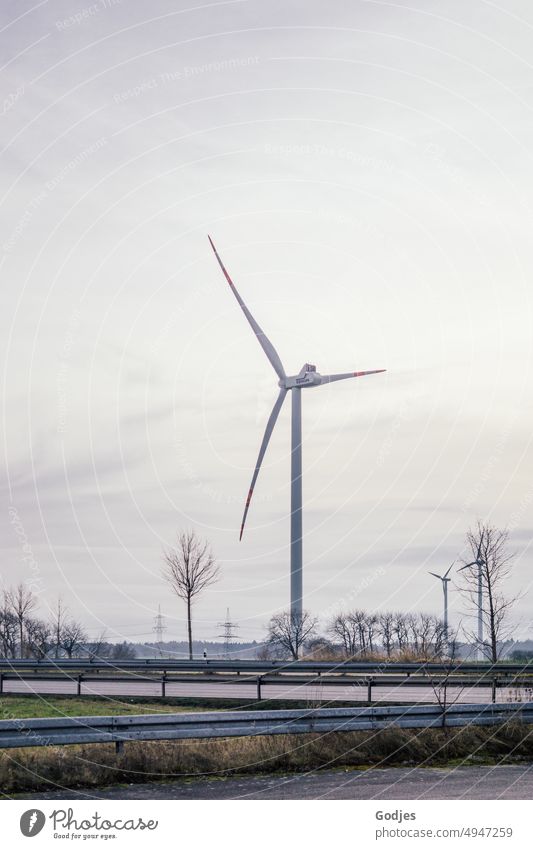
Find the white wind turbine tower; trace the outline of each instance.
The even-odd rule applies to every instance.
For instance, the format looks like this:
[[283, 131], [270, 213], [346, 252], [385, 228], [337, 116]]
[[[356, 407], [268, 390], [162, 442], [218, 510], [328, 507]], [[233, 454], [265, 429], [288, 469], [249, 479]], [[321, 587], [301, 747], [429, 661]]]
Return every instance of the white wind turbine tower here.
[[222, 271], [237, 301], [278, 377], [279, 393], [267, 423], [245, 505], [240, 532], [241, 539], [255, 485], [267, 447], [287, 393], [292, 392], [291, 447], [291, 514], [290, 537], [290, 609], [293, 622], [297, 623], [301, 621], [302, 613], [302, 473], [301, 420], [301, 390], [346, 379], [385, 372], [385, 369], [326, 375], [317, 373], [316, 366], [306, 363], [297, 375], [287, 375], [277, 351], [255, 320], [240, 296], [221, 259], [210, 236], [209, 241]]
[[429, 574], [439, 579], [442, 583], [444, 599], [444, 638], [446, 647], [448, 648], [448, 583], [452, 580], [448, 576], [454, 564], [452, 563], [443, 576], [437, 574], [429, 571]]
[[478, 572], [477, 600], [478, 616], [477, 639], [478, 644], [477, 649], [477, 660], [482, 661], [484, 657], [483, 648], [483, 577], [482, 570], [486, 562], [481, 555], [481, 549], [483, 541], [483, 536], [479, 543], [475, 560], [462, 566], [458, 571], [462, 571], [473, 566], [478, 566]]

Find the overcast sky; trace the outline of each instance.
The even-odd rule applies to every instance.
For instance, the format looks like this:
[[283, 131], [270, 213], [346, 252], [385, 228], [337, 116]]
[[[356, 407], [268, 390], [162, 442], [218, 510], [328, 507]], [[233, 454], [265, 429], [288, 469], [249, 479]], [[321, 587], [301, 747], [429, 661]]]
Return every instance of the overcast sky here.
[[[210, 539], [224, 576], [196, 606], [196, 636], [214, 638], [228, 606], [243, 638], [260, 638], [271, 614], [289, 604], [289, 403], [282, 412], [256, 489], [243, 542], [237, 541], [240, 519], [262, 433], [277, 392], [277, 379], [220, 273], [205, 234], [211, 233], [243, 297], [277, 348], [289, 374], [309, 361], [323, 372], [386, 368], [387, 373], [304, 392], [304, 606], [324, 620], [343, 606], [442, 611], [442, 588], [426, 571], [440, 571], [464, 554], [464, 532], [479, 517], [510, 528], [517, 559], [510, 591], [527, 590], [531, 581], [533, 361], [532, 357], [533, 109], [533, 10], [528, 0], [457, 0], [224, 2], [14, 0], [2, 3], [0, 321], [2, 379], [1, 582], [30, 581], [38, 593], [43, 615], [59, 593], [93, 636], [106, 628], [109, 638], [149, 639], [158, 603], [166, 617], [167, 636], [184, 637], [183, 608], [160, 579], [162, 551], [187, 527]], [[532, 591], [516, 607], [517, 635], [531, 636]], [[451, 593], [454, 625], [463, 617], [460, 596]]]

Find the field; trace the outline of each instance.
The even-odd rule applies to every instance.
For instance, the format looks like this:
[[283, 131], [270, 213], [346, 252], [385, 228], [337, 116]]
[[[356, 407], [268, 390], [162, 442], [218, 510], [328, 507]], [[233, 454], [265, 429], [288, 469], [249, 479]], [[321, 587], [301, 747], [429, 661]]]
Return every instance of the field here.
[[5, 696], [0, 698], [0, 719], [16, 719], [61, 716], [71, 716], [148, 714], [202, 709], [194, 702], [179, 703], [174, 702], [127, 699], [121, 700], [100, 698], [48, 696], [44, 697], [28, 696]]

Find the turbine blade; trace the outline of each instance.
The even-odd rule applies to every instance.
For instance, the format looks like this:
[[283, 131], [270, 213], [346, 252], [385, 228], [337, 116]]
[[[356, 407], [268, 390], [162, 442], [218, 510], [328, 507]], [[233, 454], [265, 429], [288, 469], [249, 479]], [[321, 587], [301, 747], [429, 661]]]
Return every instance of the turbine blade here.
[[272, 344], [255, 320], [239, 294], [222, 261], [210, 236], [208, 236], [209, 241], [222, 271], [234, 295], [266, 355], [280, 379], [286, 378], [286, 374], [283, 365], [277, 352]]
[[446, 578], [447, 578], [448, 575], [453, 567], [454, 563], [453, 562], [445, 573], [443, 577]]
[[242, 539], [244, 527], [255, 485], [265, 453], [287, 392], [283, 387], [280, 391], [269, 418], [267, 424], [261, 445], [246, 502], [243, 516], [241, 526], [239, 539]]
[[442, 580], [442, 578], [441, 576], [437, 574], [432, 572], [429, 572], [427, 573], [433, 576]]
[[350, 373], [335, 374], [329, 375], [321, 375], [321, 384], [324, 384], [351, 378], [359, 377], [374, 374], [382, 373], [386, 371], [385, 369], [380, 369], [378, 370], [362, 371]]

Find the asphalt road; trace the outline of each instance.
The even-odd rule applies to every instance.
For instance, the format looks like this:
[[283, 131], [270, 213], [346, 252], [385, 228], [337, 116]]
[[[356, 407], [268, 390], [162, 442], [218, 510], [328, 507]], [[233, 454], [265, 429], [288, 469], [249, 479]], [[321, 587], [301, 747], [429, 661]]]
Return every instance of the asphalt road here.
[[366, 770], [326, 771], [302, 775], [251, 777], [246, 776], [224, 779], [200, 779], [182, 780], [164, 784], [156, 783], [119, 786], [99, 790], [51, 792], [21, 796], [16, 798], [37, 799], [82, 799], [181, 800], [258, 800], [307, 800], [330, 799], [338, 800], [377, 799], [411, 800], [420, 799], [514, 799], [533, 800], [533, 764], [522, 765], [472, 766], [441, 769], [431, 768], [373, 768]]
[[[347, 685], [312, 685], [262, 684], [262, 697], [274, 700], [340, 701], [367, 702], [367, 686]], [[197, 697], [231, 699], [249, 699], [252, 704], [256, 698], [256, 683], [196, 682], [176, 682], [168, 681], [166, 685], [166, 697]], [[161, 685], [156, 682], [122, 682], [101, 680], [84, 682], [81, 686], [81, 695], [115, 697], [140, 696], [156, 698], [161, 695]], [[417, 703], [437, 703], [437, 695], [431, 687], [397, 686], [373, 686], [372, 703], [386, 702]], [[5, 680], [3, 686], [4, 693], [26, 693], [76, 695], [76, 681], [47, 681]], [[448, 703], [456, 702], [472, 704], [491, 702], [491, 687], [450, 687], [448, 689]], [[531, 699], [531, 693], [513, 688], [498, 688], [498, 701], [518, 701]]]

